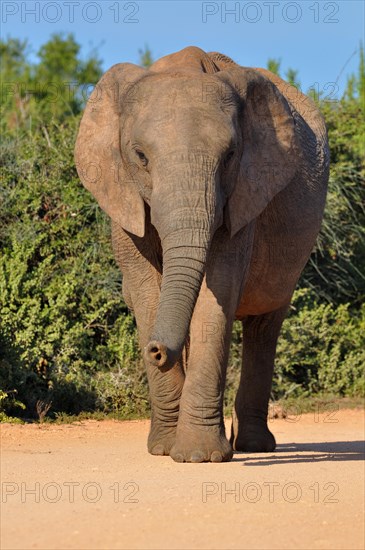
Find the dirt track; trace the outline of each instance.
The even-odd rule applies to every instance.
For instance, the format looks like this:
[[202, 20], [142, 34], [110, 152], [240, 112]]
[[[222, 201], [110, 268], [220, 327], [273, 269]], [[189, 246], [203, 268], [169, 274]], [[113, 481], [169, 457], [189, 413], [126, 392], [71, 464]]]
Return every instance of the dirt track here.
[[146, 444], [149, 422], [90, 421], [68, 425], [1, 425], [1, 478], [2, 484], [1, 549], [70, 549], [270, 549], [351, 549], [364, 547], [364, 412], [359, 410], [339, 411], [328, 415], [310, 414], [288, 420], [273, 420], [270, 425], [278, 441], [278, 452], [265, 454], [235, 454], [233, 462], [222, 464], [176, 464], [168, 457], [153, 457], [146, 452]]

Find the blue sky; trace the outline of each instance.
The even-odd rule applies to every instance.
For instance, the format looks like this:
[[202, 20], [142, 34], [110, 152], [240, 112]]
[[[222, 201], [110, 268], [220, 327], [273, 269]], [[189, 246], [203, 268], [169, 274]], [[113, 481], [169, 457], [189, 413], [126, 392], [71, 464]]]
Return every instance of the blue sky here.
[[289, 66], [299, 70], [299, 80], [304, 91], [313, 86], [336, 98], [343, 91], [347, 75], [357, 70], [359, 41], [364, 41], [364, 4], [362, 0], [329, 1], [325, 0], [291, 1], [268, 0], [246, 1], [172, 1], [139, 0], [135, 1], [103, 0], [94, 1], [82, 0], [2, 1], [2, 38], [9, 36], [28, 39], [33, 55], [54, 32], [72, 32], [82, 47], [83, 56], [95, 48], [102, 60], [105, 69], [118, 62], [139, 62], [138, 50], [148, 43], [155, 59], [189, 45], [196, 45], [207, 51], [219, 51], [232, 57], [236, 62], [246, 66], [266, 66], [267, 58], [281, 58], [283, 74]]

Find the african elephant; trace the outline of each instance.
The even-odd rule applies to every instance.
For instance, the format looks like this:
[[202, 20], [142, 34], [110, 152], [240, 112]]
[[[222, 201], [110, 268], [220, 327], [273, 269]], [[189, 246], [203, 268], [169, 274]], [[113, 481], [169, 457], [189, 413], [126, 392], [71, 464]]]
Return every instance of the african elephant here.
[[[149, 452], [155, 455], [169, 455], [177, 462], [228, 461], [234, 451], [274, 451], [276, 441], [267, 426], [267, 414], [278, 335], [295, 287], [319, 232], [325, 201], [329, 164], [329, 154], [325, 123], [315, 104], [295, 88], [267, 70], [241, 67], [223, 54], [207, 53], [196, 47], [189, 47], [159, 60], [147, 69], [127, 63], [115, 65], [104, 74], [88, 101], [80, 126], [75, 149], [75, 160], [80, 179], [112, 220], [112, 237], [115, 256], [123, 275], [123, 293], [126, 304], [134, 311], [148, 376], [151, 401], [151, 426], [148, 441]], [[226, 437], [223, 419], [223, 398], [232, 324], [236, 318], [243, 323], [243, 363], [230, 441]]]

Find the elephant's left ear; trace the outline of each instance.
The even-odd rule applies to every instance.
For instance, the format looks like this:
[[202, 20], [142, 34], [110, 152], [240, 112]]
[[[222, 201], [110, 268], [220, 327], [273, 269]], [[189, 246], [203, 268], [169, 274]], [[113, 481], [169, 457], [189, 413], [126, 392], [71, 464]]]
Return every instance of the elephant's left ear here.
[[261, 213], [272, 199], [278, 193], [288, 185], [295, 175], [298, 167], [298, 149], [295, 122], [288, 104], [285, 98], [273, 83], [254, 69], [235, 68], [225, 73], [239, 95], [242, 107], [241, 124], [243, 143], [243, 152], [240, 163], [239, 173], [227, 206], [228, 219], [226, 220], [229, 227], [231, 237]]

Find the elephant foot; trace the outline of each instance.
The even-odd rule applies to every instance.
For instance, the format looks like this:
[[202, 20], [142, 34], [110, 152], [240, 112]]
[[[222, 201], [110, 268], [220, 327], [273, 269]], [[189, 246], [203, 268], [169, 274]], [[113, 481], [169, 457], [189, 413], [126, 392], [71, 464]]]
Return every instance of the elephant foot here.
[[148, 450], [150, 454], [162, 456], [170, 454], [171, 449], [175, 443], [176, 435], [176, 427], [170, 427], [163, 424], [158, 423], [152, 423], [151, 428], [148, 439]]
[[250, 452], [271, 452], [275, 450], [276, 444], [275, 438], [265, 424], [265, 426], [259, 425], [256, 423], [251, 424], [246, 422], [242, 427], [241, 425], [238, 431], [235, 430], [234, 424], [232, 424], [232, 430], [230, 440], [231, 445], [235, 451]]
[[184, 432], [179, 430], [175, 443], [170, 452], [170, 456], [174, 461], [179, 462], [201, 463], [202, 462], [224, 462], [228, 461], [232, 458], [233, 454], [232, 448], [225, 435], [222, 431], [217, 430], [217, 432], [209, 431], [204, 431]]

